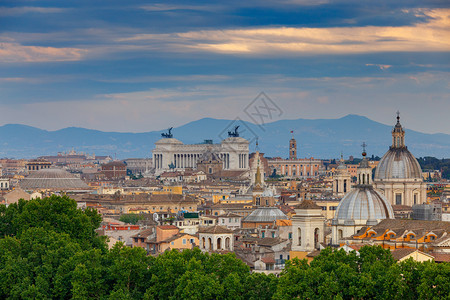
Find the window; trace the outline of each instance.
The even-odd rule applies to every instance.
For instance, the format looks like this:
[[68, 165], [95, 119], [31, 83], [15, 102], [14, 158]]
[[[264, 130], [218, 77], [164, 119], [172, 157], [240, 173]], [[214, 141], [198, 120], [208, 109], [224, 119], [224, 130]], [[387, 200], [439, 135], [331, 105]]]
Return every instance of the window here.
[[396, 193], [395, 196], [395, 201], [396, 205], [401, 205], [402, 203], [402, 194], [398, 193]]
[[417, 194], [414, 194], [414, 204], [417, 204]]
[[265, 231], [262, 231], [261, 234], [262, 234], [262, 238], [266, 237], [265, 236]]
[[190, 239], [190, 243], [193, 244], [194, 244], [194, 239]]
[[223, 218], [221, 220], [223, 225], [225, 223], [225, 219]]
[[174, 242], [172, 240], [171, 245], [174, 245]]
[[182, 242], [184, 246], [186, 243], [186, 239], [183, 239]]
[[272, 238], [275, 238], [275, 232], [272, 232]]
[[288, 236], [289, 239], [292, 239], [292, 233], [289, 233]]

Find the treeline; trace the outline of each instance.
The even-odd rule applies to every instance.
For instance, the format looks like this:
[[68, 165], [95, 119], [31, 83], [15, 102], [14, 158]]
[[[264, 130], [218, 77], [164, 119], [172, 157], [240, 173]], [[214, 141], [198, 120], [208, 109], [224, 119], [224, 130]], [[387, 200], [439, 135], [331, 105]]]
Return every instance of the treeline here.
[[441, 170], [442, 172], [442, 178], [449, 179], [450, 179], [450, 158], [448, 158], [438, 159], [434, 157], [430, 157], [426, 156], [428, 157], [422, 157], [418, 158], [418, 161], [423, 171]]
[[280, 277], [255, 273], [251, 273], [249, 267], [232, 254], [205, 254], [197, 249], [180, 252], [175, 250], [169, 251], [157, 257], [147, 256], [145, 250], [140, 248], [128, 248], [119, 243], [109, 251], [104, 239], [95, 233], [101, 222], [99, 215], [93, 210], [78, 211], [75, 201], [65, 197], [53, 197], [20, 202], [7, 207], [0, 205], [0, 299], [294, 299], [448, 299], [450, 288], [450, 265], [409, 261], [396, 263], [389, 252], [379, 247], [362, 247], [358, 255], [354, 252], [347, 254], [343, 251], [324, 250], [310, 264], [295, 259], [288, 262]]

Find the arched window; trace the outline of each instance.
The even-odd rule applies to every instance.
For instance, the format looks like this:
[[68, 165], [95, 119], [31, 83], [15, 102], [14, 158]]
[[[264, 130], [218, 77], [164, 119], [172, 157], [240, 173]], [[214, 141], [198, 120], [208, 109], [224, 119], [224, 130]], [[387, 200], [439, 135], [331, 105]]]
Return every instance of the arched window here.
[[212, 244], [213, 246], [212, 242], [212, 239], [210, 238], [208, 238], [208, 245], [207, 249], [212, 250]]
[[317, 250], [319, 247], [319, 234], [320, 232], [319, 228], [316, 228], [314, 231], [314, 246]]
[[206, 249], [206, 241], [204, 236], [202, 239], [202, 245], [203, 249]]
[[302, 229], [298, 228], [298, 245], [301, 246], [302, 244], [302, 239], [301, 241], [302, 237], [301, 234], [301, 230]]
[[230, 239], [228, 236], [225, 240], [225, 249], [228, 250], [232, 250], [231, 247], [230, 243]]
[[340, 229], [338, 231], [338, 238], [340, 241], [343, 237], [343, 231], [344, 230]]
[[217, 248], [215, 249], [220, 250], [222, 249], [222, 238], [218, 238], [217, 241]]

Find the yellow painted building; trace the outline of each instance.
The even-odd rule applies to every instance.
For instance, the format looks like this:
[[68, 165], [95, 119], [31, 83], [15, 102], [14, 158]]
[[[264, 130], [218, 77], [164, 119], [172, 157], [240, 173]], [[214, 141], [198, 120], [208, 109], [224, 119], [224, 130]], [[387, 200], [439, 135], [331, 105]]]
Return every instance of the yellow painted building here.
[[153, 191], [152, 194], [159, 195], [176, 194], [181, 195], [183, 191], [183, 187], [181, 186], [163, 186], [161, 191]]

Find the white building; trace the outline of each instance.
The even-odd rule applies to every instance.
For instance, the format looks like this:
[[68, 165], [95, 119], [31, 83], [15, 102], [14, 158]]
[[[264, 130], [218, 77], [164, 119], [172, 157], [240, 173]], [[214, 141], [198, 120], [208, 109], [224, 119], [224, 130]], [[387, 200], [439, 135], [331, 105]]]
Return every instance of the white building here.
[[222, 251], [234, 251], [234, 246], [233, 231], [225, 227], [221, 226], [214, 226], [212, 227], [204, 227], [200, 228], [198, 232], [199, 236], [200, 249], [205, 252]]
[[10, 187], [10, 182], [9, 178], [4, 178], [0, 177], [0, 190], [8, 190]]
[[296, 214], [292, 218], [292, 246], [291, 248], [293, 252], [304, 252], [309, 253], [320, 248], [320, 243], [324, 241], [325, 219], [322, 214], [322, 208], [310, 200], [305, 200], [295, 208]]
[[213, 144], [209, 142], [201, 144], [190, 144], [186, 145], [172, 137], [167, 138], [163, 138], [155, 143], [155, 149], [153, 149], [153, 163], [155, 170], [155, 175], [159, 175], [163, 172], [168, 171], [172, 168], [176, 170], [196, 169], [197, 163], [202, 157], [203, 154], [208, 151], [216, 153], [222, 162], [223, 166], [223, 170], [238, 171], [245, 171], [249, 170], [249, 142], [245, 139], [241, 137], [230, 137], [224, 140], [219, 144]]
[[233, 213], [229, 212], [218, 216], [218, 223], [220, 226], [224, 226], [232, 230], [236, 229], [241, 228], [241, 222], [243, 217], [240, 215]]

